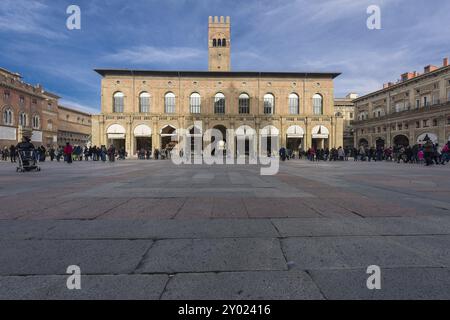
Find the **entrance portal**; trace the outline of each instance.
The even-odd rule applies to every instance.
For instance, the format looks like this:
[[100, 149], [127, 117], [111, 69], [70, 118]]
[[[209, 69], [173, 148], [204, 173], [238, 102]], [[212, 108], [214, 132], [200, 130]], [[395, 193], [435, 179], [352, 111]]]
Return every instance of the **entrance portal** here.
[[161, 129], [161, 150], [165, 149], [172, 150], [178, 142], [178, 140], [176, 128], [170, 125], [168, 125]]
[[329, 135], [329, 131], [326, 127], [322, 125], [317, 125], [319, 126], [315, 126], [312, 130], [312, 145], [316, 150], [319, 149], [325, 149], [329, 148], [328, 141]]
[[136, 151], [137, 153], [141, 151], [142, 150], [146, 151], [148, 150], [152, 150], [152, 142], [151, 137], [136, 137]]

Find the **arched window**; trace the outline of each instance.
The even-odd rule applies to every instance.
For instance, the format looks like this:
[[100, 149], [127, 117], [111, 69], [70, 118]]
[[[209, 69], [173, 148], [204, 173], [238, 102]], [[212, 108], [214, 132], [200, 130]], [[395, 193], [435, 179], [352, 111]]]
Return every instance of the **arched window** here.
[[264, 95], [264, 114], [274, 114], [274, 107], [275, 99], [273, 95], [271, 94], [268, 94]]
[[250, 99], [248, 94], [244, 93], [242, 93], [239, 97], [239, 113], [242, 114], [249, 114], [249, 109]]
[[215, 39], [213, 39], [213, 47], [216, 47], [217, 45], [217, 40]]
[[27, 117], [26, 113], [22, 112], [21, 114], [20, 112], [19, 119], [19, 125], [23, 127], [26, 127], [27, 125]]
[[313, 97], [313, 113], [316, 115], [322, 115], [323, 113], [323, 99], [321, 95], [319, 94], [314, 94]]
[[122, 113], [124, 110], [124, 94], [121, 92], [116, 92], [113, 96], [113, 112], [116, 113]]
[[292, 114], [299, 114], [299, 98], [297, 94], [293, 93], [292, 92], [289, 96], [289, 102], [288, 100], [289, 109], [289, 113]]
[[227, 46], [227, 42], [225, 38], [223, 38], [222, 41], [222, 46], [225, 47]]
[[142, 92], [139, 97], [139, 109], [141, 113], [146, 113], [150, 112], [150, 94], [147, 92]]
[[13, 123], [13, 114], [11, 108], [6, 108], [3, 113], [3, 123], [6, 125], [12, 125]]
[[192, 93], [190, 96], [190, 112], [194, 114], [198, 114], [201, 113], [201, 98], [200, 94], [196, 93]]
[[225, 98], [224, 94], [220, 93], [218, 93], [215, 95], [214, 106], [214, 113], [219, 114], [224, 114], [225, 112]]
[[219, 47], [223, 46], [222, 45], [221, 39], [218, 39], [217, 42], [217, 46]]
[[40, 119], [39, 115], [34, 115], [32, 119], [32, 125], [33, 129], [39, 129], [40, 127]]
[[167, 92], [165, 96], [165, 113], [175, 113], [176, 108], [175, 99], [175, 94], [171, 92]]

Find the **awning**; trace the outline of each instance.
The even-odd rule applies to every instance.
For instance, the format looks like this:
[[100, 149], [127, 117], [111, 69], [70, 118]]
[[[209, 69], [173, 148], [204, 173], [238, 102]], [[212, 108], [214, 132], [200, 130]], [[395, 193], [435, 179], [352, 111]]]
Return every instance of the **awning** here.
[[108, 139], [125, 139], [125, 134], [123, 133], [108, 133]]
[[265, 136], [278, 136], [279, 134], [279, 130], [275, 127], [270, 125], [265, 127], [260, 130], [260, 135]]
[[240, 136], [244, 137], [247, 136], [251, 136], [255, 134], [255, 130], [249, 126], [245, 125], [241, 126], [236, 129], [236, 136], [240, 137]]
[[287, 138], [303, 138], [304, 136], [304, 131], [300, 126], [296, 125], [292, 126], [290, 126], [287, 131]]
[[134, 132], [134, 136], [137, 137], [151, 137], [152, 133], [151, 129], [149, 126], [145, 125], [142, 124], [135, 127]]
[[324, 126], [320, 125], [315, 127], [314, 127], [312, 131], [312, 138], [314, 138], [325, 139], [329, 137], [329, 130]]

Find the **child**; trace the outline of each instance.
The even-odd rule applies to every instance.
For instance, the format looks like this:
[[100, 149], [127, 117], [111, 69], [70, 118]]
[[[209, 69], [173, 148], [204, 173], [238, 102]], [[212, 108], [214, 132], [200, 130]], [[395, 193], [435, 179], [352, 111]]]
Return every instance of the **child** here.
[[419, 150], [418, 155], [418, 159], [420, 164], [422, 164], [424, 161], [424, 154], [423, 150]]

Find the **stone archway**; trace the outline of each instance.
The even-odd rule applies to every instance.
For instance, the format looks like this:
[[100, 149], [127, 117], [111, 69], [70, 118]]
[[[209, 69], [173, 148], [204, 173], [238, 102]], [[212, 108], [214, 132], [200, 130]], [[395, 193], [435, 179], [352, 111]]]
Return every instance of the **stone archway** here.
[[394, 137], [393, 141], [393, 145], [396, 146], [403, 146], [405, 147], [409, 146], [409, 138], [407, 136], [403, 135], [398, 135]]
[[135, 153], [144, 152], [146, 152], [152, 150], [152, 131], [150, 127], [144, 124], [140, 124], [135, 127], [133, 131], [135, 147]]
[[358, 146], [361, 146], [368, 147], [369, 143], [367, 139], [363, 138], [361, 138], [358, 143]]
[[116, 124], [111, 124], [107, 129], [107, 136], [108, 146], [113, 145], [116, 149], [117, 150], [125, 149], [126, 130], [125, 129], [122, 125]]
[[286, 132], [286, 148], [291, 150], [294, 152], [299, 151], [299, 149], [304, 149], [304, 144], [303, 146], [304, 140], [304, 132], [303, 128], [298, 125], [293, 125], [288, 128]]
[[169, 124], [162, 127], [160, 131], [161, 141], [161, 149], [167, 149], [172, 150], [177, 143], [178, 142], [178, 138], [177, 129], [173, 126]]

